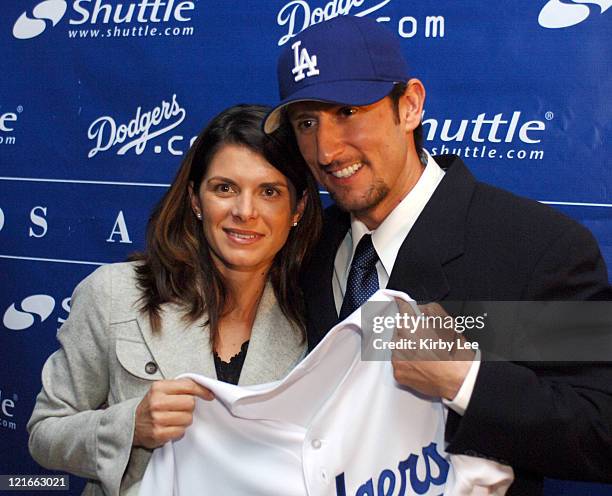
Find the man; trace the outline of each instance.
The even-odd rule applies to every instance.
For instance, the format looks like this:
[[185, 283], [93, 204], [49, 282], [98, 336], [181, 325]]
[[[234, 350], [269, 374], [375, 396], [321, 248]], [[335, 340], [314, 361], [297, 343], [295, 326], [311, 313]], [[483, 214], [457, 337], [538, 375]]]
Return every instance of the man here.
[[[326, 332], [380, 286], [403, 291], [418, 301], [529, 300], [581, 300], [599, 298], [609, 290], [606, 268], [593, 236], [581, 226], [549, 208], [476, 181], [457, 156], [432, 157], [421, 148], [421, 119], [425, 97], [424, 84], [410, 76], [397, 39], [371, 19], [342, 16], [304, 30], [280, 55], [278, 69], [281, 102], [268, 116], [264, 129], [269, 132], [289, 123], [305, 160], [319, 182], [328, 190], [337, 205], [327, 209], [323, 236], [302, 282], [308, 309], [308, 337], [311, 350]], [[392, 361], [396, 381], [423, 394], [442, 398], [450, 410], [446, 428], [447, 451], [492, 459], [512, 466], [516, 477], [509, 494], [526, 495], [542, 493], [543, 477], [612, 482], [612, 370], [607, 366], [568, 366], [481, 360], [472, 352], [465, 361]]]

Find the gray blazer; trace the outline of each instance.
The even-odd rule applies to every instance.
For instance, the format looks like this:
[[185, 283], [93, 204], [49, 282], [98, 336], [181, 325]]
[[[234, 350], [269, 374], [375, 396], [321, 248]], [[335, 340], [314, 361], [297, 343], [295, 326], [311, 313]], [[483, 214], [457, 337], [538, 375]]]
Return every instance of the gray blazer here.
[[[58, 332], [61, 348], [48, 358], [42, 372], [42, 388], [28, 424], [30, 453], [37, 462], [46, 468], [66, 471], [90, 479], [83, 494], [90, 495], [137, 495], [139, 484], [151, 454], [150, 450], [132, 447], [136, 408], [154, 380], [170, 379], [182, 373], [192, 372], [216, 378], [207, 329], [201, 326], [205, 318], [191, 326], [182, 321], [179, 305], [168, 304], [163, 307], [161, 333], [153, 334], [147, 317], [137, 310], [140, 293], [136, 285], [133, 262], [102, 266], [77, 285], [72, 298], [70, 316]], [[305, 347], [300, 334], [284, 317], [268, 283], [259, 305], [239, 383], [245, 385], [269, 382], [283, 378], [304, 356]]]

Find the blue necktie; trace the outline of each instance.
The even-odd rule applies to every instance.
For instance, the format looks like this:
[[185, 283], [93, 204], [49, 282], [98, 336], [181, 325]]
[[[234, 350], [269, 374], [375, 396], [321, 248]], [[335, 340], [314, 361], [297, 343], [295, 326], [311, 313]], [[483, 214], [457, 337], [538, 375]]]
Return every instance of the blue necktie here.
[[379, 285], [376, 264], [378, 260], [378, 256], [372, 242], [371, 235], [367, 234], [362, 237], [357, 246], [348, 277], [346, 291], [340, 313], [340, 319], [342, 320], [363, 304], [373, 294], [379, 289]]

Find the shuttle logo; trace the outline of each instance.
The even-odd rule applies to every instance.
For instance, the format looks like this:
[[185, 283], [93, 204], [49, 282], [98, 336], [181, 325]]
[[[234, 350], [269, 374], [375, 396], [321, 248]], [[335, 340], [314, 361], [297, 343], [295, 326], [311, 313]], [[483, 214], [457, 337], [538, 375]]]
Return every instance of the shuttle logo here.
[[[70, 6], [66, 0], [45, 0], [35, 5], [31, 13], [23, 12], [16, 21], [11, 34], [17, 39], [26, 40], [38, 37], [49, 27], [54, 27], [63, 19], [70, 7], [68, 25], [86, 28], [68, 30], [68, 38], [142, 37], [147, 36], [192, 36], [194, 31], [193, 26], [176, 27], [176, 23], [189, 23], [192, 19], [191, 14], [195, 9], [194, 2], [187, 0], [135, 0], [120, 3], [101, 0], [74, 0]], [[174, 27], [161, 28], [160, 24], [174, 24]], [[149, 24], [157, 25], [150, 28]]]
[[[12, 331], [21, 331], [31, 328], [36, 322], [35, 315], [39, 318], [40, 323], [45, 322], [56, 308], [56, 302], [53, 297], [45, 294], [36, 294], [27, 297], [22, 300], [21, 304], [17, 305], [13, 303], [8, 307], [4, 314], [2, 322], [5, 328]], [[64, 316], [57, 315], [58, 329], [66, 320], [70, 312], [71, 297], [66, 297], [61, 302], [61, 309], [65, 312]]]
[[549, 111], [544, 114], [544, 120], [526, 120], [521, 110], [514, 110], [511, 114], [505, 113], [498, 113], [493, 115], [483, 112], [470, 119], [441, 119], [426, 117], [424, 112], [422, 121], [425, 140], [433, 145], [429, 150], [433, 155], [450, 153], [466, 158], [514, 160], [544, 160], [544, 152], [543, 148], [534, 148], [534, 145], [540, 146], [546, 134], [548, 122], [554, 119], [554, 113]]
[[0, 389], [0, 427], [11, 430], [17, 430], [17, 425], [14, 420], [15, 414], [14, 412], [18, 398], [17, 394], [7, 395], [3, 389]]
[[438, 139], [445, 142], [452, 141], [461, 142], [467, 139], [476, 143], [491, 142], [489, 143], [513, 142], [517, 137], [522, 142], [528, 144], [541, 143], [542, 135], [546, 128], [546, 121], [536, 120], [525, 121], [520, 110], [515, 110], [510, 117], [502, 112], [491, 116], [486, 113], [480, 113], [473, 119], [461, 119], [458, 123], [451, 119], [445, 119], [441, 126], [439, 120], [435, 118], [424, 118], [422, 123], [426, 132], [426, 139], [430, 141]]
[[27, 12], [23, 12], [14, 24], [13, 31], [13, 36], [18, 39], [30, 39], [38, 36], [44, 32], [47, 26], [46, 21], [51, 21], [53, 27], [57, 25], [64, 15], [67, 9], [67, 3], [63, 0], [46, 0], [35, 6], [32, 12], [33, 18], [28, 16]]
[[23, 106], [19, 105], [16, 110], [16, 112], [12, 112], [0, 113], [0, 145], [16, 145], [15, 128], [18, 123], [19, 115], [24, 111]]
[[574, 3], [564, 3], [559, 0], [549, 0], [544, 6], [539, 14], [538, 21], [540, 25], [545, 28], [554, 29], [570, 27], [578, 24], [586, 20], [591, 15], [591, 9], [587, 6], [582, 4], [587, 4], [599, 6], [601, 15], [612, 6], [612, 0], [572, 0]]
[[8, 329], [17, 331], [27, 329], [35, 323], [34, 315], [38, 316], [43, 323], [51, 314], [55, 307], [55, 300], [51, 296], [42, 294], [37, 294], [25, 298], [20, 305], [21, 310], [16, 309], [15, 302], [11, 304], [4, 314], [3, 321], [4, 326]]

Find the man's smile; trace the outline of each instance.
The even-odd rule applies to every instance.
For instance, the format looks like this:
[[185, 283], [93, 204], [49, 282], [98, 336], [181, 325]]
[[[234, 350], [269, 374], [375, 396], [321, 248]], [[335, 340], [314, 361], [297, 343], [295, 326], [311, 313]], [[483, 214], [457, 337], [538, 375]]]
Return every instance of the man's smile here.
[[337, 170], [329, 172], [335, 177], [338, 178], [347, 178], [353, 176], [356, 172], [362, 168], [364, 164], [361, 162], [357, 162], [342, 169]]

